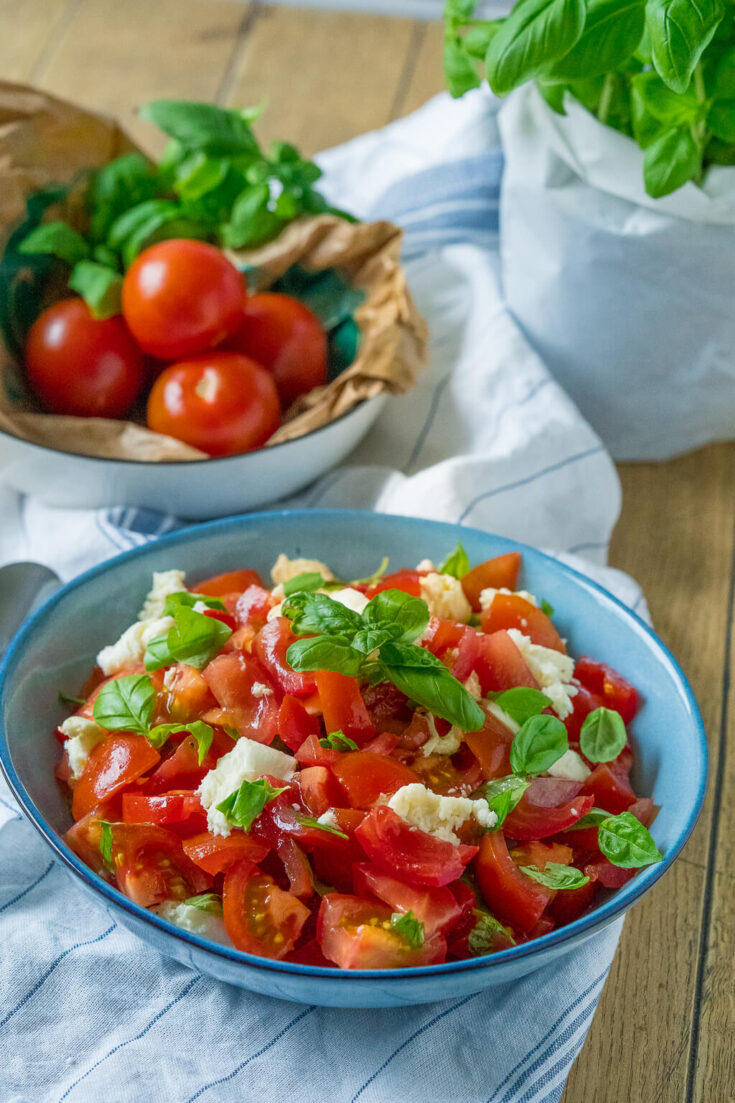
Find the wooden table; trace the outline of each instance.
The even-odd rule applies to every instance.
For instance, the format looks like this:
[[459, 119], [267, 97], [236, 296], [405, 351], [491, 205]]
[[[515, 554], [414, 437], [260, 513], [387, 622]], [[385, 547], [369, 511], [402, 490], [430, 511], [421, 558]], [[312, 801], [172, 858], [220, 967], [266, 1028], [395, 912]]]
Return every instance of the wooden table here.
[[[644, 587], [658, 631], [684, 665], [701, 704], [710, 739], [711, 771], [707, 804], [693, 838], [670, 874], [629, 916], [618, 955], [583, 1052], [571, 1074], [565, 1096], [566, 1103], [610, 1103], [697, 1100], [719, 1103], [735, 1098], [734, 993], [735, 924], [733, 917], [735, 802], [723, 800], [735, 781], [735, 755], [725, 756], [735, 734], [728, 692], [734, 659], [731, 644], [735, 574], [735, 446], [719, 444], [666, 464], [620, 465], [625, 501], [613, 543], [611, 562], [636, 576]], [[413, 110], [441, 88], [441, 26], [408, 20], [203, 0], [0, 0], [0, 73], [4, 78], [31, 82], [99, 110], [116, 114], [135, 137], [151, 147], [151, 128], [134, 120], [132, 109], [156, 96], [182, 97], [242, 105], [268, 100], [261, 136], [291, 138], [311, 154]]]

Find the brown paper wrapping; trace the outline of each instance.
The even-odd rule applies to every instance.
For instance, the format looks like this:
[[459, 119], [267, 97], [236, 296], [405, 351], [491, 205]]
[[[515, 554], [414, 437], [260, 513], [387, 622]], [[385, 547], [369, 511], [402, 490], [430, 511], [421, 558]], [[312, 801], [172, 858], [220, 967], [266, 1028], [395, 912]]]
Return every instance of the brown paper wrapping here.
[[[384, 393], [401, 394], [411, 388], [426, 363], [427, 330], [410, 294], [400, 262], [401, 230], [387, 222], [353, 224], [334, 216], [324, 215], [291, 223], [277, 239], [257, 249], [230, 253], [233, 259], [257, 267], [260, 290], [267, 288], [295, 262], [312, 271], [335, 267], [366, 296], [354, 314], [361, 336], [355, 361], [332, 382], [301, 397], [286, 413], [286, 419], [267, 445], [297, 438], [334, 420], [364, 400]], [[98, 167], [136, 148], [116, 123], [27, 86], [0, 82], [0, 250], [25, 213], [27, 196], [51, 184], [70, 184], [89, 168]], [[22, 397], [22, 371], [0, 340], [0, 428], [18, 437], [67, 452], [138, 461], [181, 461], [206, 458], [201, 451], [129, 421], [61, 416], [35, 412], [31, 400]], [[61, 209], [53, 208], [48, 217], [67, 217], [78, 224], [78, 197], [72, 192]]]

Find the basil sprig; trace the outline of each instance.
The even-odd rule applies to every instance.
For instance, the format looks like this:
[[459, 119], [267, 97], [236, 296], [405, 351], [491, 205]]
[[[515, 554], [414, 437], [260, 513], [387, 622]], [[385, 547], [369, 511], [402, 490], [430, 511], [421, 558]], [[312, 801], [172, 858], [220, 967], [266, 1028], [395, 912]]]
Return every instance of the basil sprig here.
[[233, 792], [216, 806], [217, 810], [221, 812], [229, 823], [247, 832], [255, 820], [261, 813], [268, 802], [283, 792], [285, 788], [273, 788], [265, 778], [261, 778], [254, 781], [244, 780], [238, 789]]
[[580, 730], [580, 751], [590, 762], [599, 763], [611, 761], [618, 757], [627, 744], [627, 734], [625, 724], [619, 713], [603, 706], [594, 710], [587, 715]]
[[325, 737], [319, 739], [319, 743], [323, 748], [342, 752], [346, 752], [358, 750], [357, 742], [346, 736], [342, 730], [337, 730], [330, 733]]
[[232, 630], [218, 619], [195, 611], [182, 601], [169, 606], [175, 623], [166, 634], [156, 637], [147, 644], [144, 660], [146, 671], [152, 671], [180, 662], [201, 669], [219, 652], [232, 634]]
[[413, 948], [421, 948], [425, 942], [424, 923], [416, 918], [413, 912], [410, 910], [405, 913], [398, 912], [392, 914], [390, 921], [391, 929], [409, 946]]
[[200, 603], [206, 605], [209, 609], [225, 611], [225, 604], [221, 598], [214, 596], [182, 590], [167, 595], [163, 611], [164, 615], [174, 616], [177, 610], [184, 606], [191, 608]]
[[352, 676], [364, 676], [372, 682], [389, 680], [415, 702], [465, 731], [479, 730], [484, 725], [485, 713], [465, 688], [432, 653], [412, 642], [423, 633], [429, 621], [429, 611], [425, 601], [393, 588], [377, 594], [359, 615], [324, 594], [300, 592], [283, 602], [282, 613], [290, 619], [294, 634], [311, 637], [296, 640], [288, 649], [286, 659], [296, 671], [328, 670]]
[[475, 908], [474, 914], [477, 918], [474, 926], [468, 936], [468, 947], [470, 952], [474, 957], [494, 952], [496, 941], [499, 935], [510, 941], [511, 945], [515, 945], [515, 940], [510, 930], [506, 927], [490, 913]]
[[543, 870], [539, 870], [536, 865], [518, 866], [523, 873], [545, 887], [556, 890], [566, 890], [577, 889], [589, 883], [590, 878], [575, 867], [547, 861]]
[[144, 674], [134, 674], [115, 679], [102, 686], [95, 700], [93, 707], [94, 718], [99, 725], [109, 731], [126, 731], [147, 735], [150, 728], [155, 706], [156, 695], [150, 678]]
[[505, 777], [489, 781], [485, 787], [485, 794], [490, 810], [496, 814], [497, 822], [492, 830], [499, 830], [510, 812], [517, 806], [526, 790], [528, 789], [530, 782], [524, 778], [513, 774]]
[[539, 690], [528, 687], [514, 687], [507, 690], [488, 693], [488, 698], [493, 702], [517, 723], [521, 725], [534, 716], [539, 715], [552, 704], [551, 700]]
[[157, 725], [145, 733], [148, 739], [156, 749], [162, 748], [172, 734], [185, 732], [196, 740], [198, 748], [198, 762], [200, 766], [212, 744], [213, 738], [213, 728], [204, 721], [197, 720], [186, 724], [178, 723], [164, 723]]
[[568, 738], [565, 726], [558, 718], [550, 715], [535, 715], [526, 721], [515, 736], [511, 745], [510, 758], [511, 768], [514, 773], [523, 776], [544, 774], [568, 749]]
[[663, 858], [647, 828], [634, 816], [626, 811], [615, 816], [611, 816], [601, 822], [598, 828], [598, 845], [601, 852], [612, 864], [622, 868], [639, 868], [660, 862]]
[[300, 591], [310, 592], [321, 588], [324, 584], [325, 580], [323, 576], [320, 572], [303, 572], [284, 583], [284, 595], [288, 597]]
[[460, 580], [470, 571], [470, 562], [466, 551], [459, 540], [455, 548], [437, 569], [438, 573], [449, 575]]

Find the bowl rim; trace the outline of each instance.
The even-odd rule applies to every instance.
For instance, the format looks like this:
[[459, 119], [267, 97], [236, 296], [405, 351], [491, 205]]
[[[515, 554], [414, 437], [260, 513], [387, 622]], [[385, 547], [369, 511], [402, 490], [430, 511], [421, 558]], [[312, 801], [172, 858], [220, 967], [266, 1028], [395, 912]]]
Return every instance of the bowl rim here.
[[118, 564], [144, 557], [151, 549], [185, 543], [193, 536], [215, 536], [220, 532], [264, 523], [275, 526], [292, 517], [306, 521], [368, 523], [393, 520], [456, 535], [462, 529], [493, 540], [503, 550], [517, 550], [533, 559], [540, 559], [609, 606], [634, 630], [645, 637], [667, 666], [689, 710], [699, 769], [696, 794], [686, 822], [661, 862], [644, 868], [593, 911], [538, 938], [492, 954], [433, 965], [385, 969], [348, 970], [269, 959], [232, 948], [179, 928], [130, 900], [121, 891], [97, 875], [71, 851], [33, 803], [10, 759], [2, 711], [0, 715], [0, 770], [24, 813], [58, 858], [92, 890], [139, 921], [147, 922], [162, 933], [233, 964], [247, 965], [269, 973], [327, 979], [345, 977], [368, 984], [444, 976], [503, 966], [560, 946], [570, 951], [581, 936], [592, 936], [629, 909], [668, 871], [690, 836], [703, 806], [708, 776], [708, 751], [704, 724], [694, 694], [677, 660], [648, 624], [614, 595], [580, 571], [528, 544], [472, 527], [416, 517], [365, 510], [319, 509], [284, 509], [249, 513], [187, 526], [108, 559], [68, 581], [25, 621], [0, 662], [0, 706], [14, 668], [38, 626], [62, 600], [88, 582], [115, 569]]
[[389, 395], [387, 391], [377, 395], [362, 398], [348, 409], [328, 422], [304, 433], [297, 437], [268, 446], [267, 442], [259, 448], [248, 452], [225, 456], [214, 456], [176, 460], [138, 460], [125, 457], [108, 457], [78, 453], [59, 448], [33, 440], [28, 440], [4, 428], [0, 428], [0, 436], [49, 453], [53, 456], [66, 456], [78, 461], [90, 461], [96, 463], [131, 465], [137, 469], [151, 468], [156, 469], [173, 467], [180, 468], [188, 468], [194, 465], [218, 465], [234, 461], [243, 461], [246, 457], [265, 452], [274, 453], [278, 450], [295, 444], [302, 440], [314, 437], [354, 414], [366, 404]]

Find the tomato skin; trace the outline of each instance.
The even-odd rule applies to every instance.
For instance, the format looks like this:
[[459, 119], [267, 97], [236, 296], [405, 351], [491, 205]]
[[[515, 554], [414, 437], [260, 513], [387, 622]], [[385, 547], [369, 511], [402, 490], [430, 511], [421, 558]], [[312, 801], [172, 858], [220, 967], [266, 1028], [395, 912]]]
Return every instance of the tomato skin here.
[[121, 317], [117, 316], [102, 320], [94, 319], [85, 301], [80, 298], [69, 298], [50, 306], [40, 314], [29, 331], [24, 353], [29, 382], [45, 406], [54, 413], [86, 417], [119, 418], [126, 413], [139, 395], [145, 380], [143, 359]]
[[375, 736], [375, 730], [355, 678], [330, 671], [320, 671], [315, 674], [317, 688], [322, 709], [325, 729], [329, 733], [340, 730], [360, 746]]
[[197, 719], [205, 712], [217, 704], [201, 672], [188, 664], [178, 663], [166, 670], [155, 671], [151, 676], [157, 695], [157, 707], [156, 718], [157, 722], [181, 722], [183, 726]]
[[226, 837], [214, 835], [206, 830], [198, 834], [183, 840], [182, 847], [188, 858], [207, 873], [213, 876], [226, 871], [233, 863], [245, 859], [254, 864], [259, 864], [267, 855], [269, 848], [264, 842], [242, 831], [233, 831], [231, 835]]
[[252, 584], [246, 588], [240, 596], [236, 604], [235, 614], [239, 624], [243, 626], [250, 626], [259, 631], [266, 622], [270, 610], [275, 603], [269, 591], [256, 584]]
[[228, 934], [237, 948], [243, 951], [274, 959], [281, 959], [292, 950], [310, 913], [308, 908], [292, 894], [283, 890], [245, 859], [232, 865], [225, 874], [223, 889], [223, 917]]
[[488, 588], [516, 590], [522, 555], [517, 552], [510, 552], [490, 559], [480, 564], [467, 573], [461, 580], [464, 592], [474, 611], [479, 612], [481, 608], [480, 601], [480, 594], [482, 590]]
[[371, 721], [376, 731], [401, 735], [404, 729], [411, 719], [412, 714], [408, 706], [408, 699], [400, 690], [391, 683], [384, 682], [373, 686], [367, 686], [362, 692], [363, 700]]
[[462, 916], [462, 910], [451, 890], [446, 887], [420, 888], [406, 884], [368, 864], [359, 864], [354, 869], [355, 892], [365, 896], [374, 895], [390, 906], [393, 911], [412, 912], [424, 925], [425, 937], [438, 933], [444, 933], [457, 924]]
[[[234, 744], [231, 738], [221, 729], [213, 728], [213, 744], [201, 764], [199, 762], [199, 747], [197, 741], [188, 733], [175, 748], [173, 752], [163, 759], [145, 784], [145, 793], [150, 794], [158, 794], [177, 789], [195, 790], [207, 772], [215, 766], [219, 757], [231, 750]], [[172, 742], [177, 738], [174, 734]]]
[[177, 835], [161, 826], [123, 823], [113, 825], [111, 850], [118, 886], [125, 895], [143, 907], [150, 907], [169, 899], [182, 900], [211, 888], [211, 878], [189, 860], [183, 851], [181, 841]]
[[631, 722], [638, 710], [638, 693], [634, 686], [624, 678], [613, 668], [606, 664], [582, 655], [576, 662], [574, 674], [584, 687], [595, 694], [602, 696], [604, 705], [609, 708], [618, 711], [626, 724]]
[[478, 731], [464, 734], [464, 740], [476, 757], [485, 780], [507, 776], [510, 772], [510, 750], [513, 739], [513, 732], [488, 711], [482, 728]]
[[209, 244], [195, 240], [173, 239], [153, 245], [138, 256], [125, 275], [122, 290], [122, 309], [125, 320], [138, 345], [150, 355], [163, 360], [174, 360], [213, 348], [236, 331], [247, 295], [244, 278], [220, 250]]
[[191, 834], [206, 830], [207, 819], [197, 792], [181, 790], [157, 795], [124, 792], [122, 798], [122, 821], [128, 823], [150, 823], [168, 827], [177, 832], [184, 829]]
[[542, 839], [554, 835], [575, 823], [591, 809], [595, 802], [593, 797], [582, 792], [582, 783], [554, 777], [548, 778], [534, 778], [516, 806], [504, 822], [503, 829], [506, 836], [519, 841]]
[[241, 569], [209, 577], [191, 588], [195, 592], [211, 596], [222, 597], [227, 594], [236, 593], [241, 594], [250, 586], [254, 585], [262, 587], [262, 579], [258, 572], [252, 569]]
[[159, 762], [160, 756], [144, 736], [132, 733], [117, 733], [108, 736], [91, 750], [82, 774], [74, 788], [72, 807], [73, 817], [77, 820], [124, 787], [135, 781]]
[[420, 755], [415, 756], [411, 763], [411, 767], [425, 786], [440, 795], [459, 796], [466, 796], [473, 792], [483, 782], [483, 772], [474, 754], [467, 747], [463, 746], [454, 755], [450, 756], [440, 754]]
[[274, 382], [267, 372], [252, 360], [234, 353], [214, 351], [171, 364], [160, 373], [151, 390], [147, 406], [147, 423], [150, 430], [176, 438], [214, 457], [240, 454], [260, 448], [279, 426], [281, 417], [281, 408]]
[[327, 340], [324, 328], [308, 307], [297, 299], [276, 292], [263, 292], [248, 297], [240, 326], [228, 342], [228, 346], [250, 357], [268, 370], [274, 377], [284, 409], [298, 396], [327, 383]]
[[636, 795], [631, 786], [626, 768], [615, 761], [598, 764], [582, 785], [581, 793], [592, 797], [594, 805], [604, 809], [612, 814], [618, 814], [629, 809], [636, 802]]
[[102, 834], [102, 821], [111, 822], [118, 821], [120, 814], [120, 799], [119, 795], [101, 803], [76, 821], [63, 836], [65, 842], [76, 855], [97, 874], [109, 880], [110, 875], [102, 857], [100, 846]]
[[391, 909], [375, 901], [347, 894], [327, 894], [322, 898], [317, 925], [317, 939], [325, 956], [344, 969], [398, 968], [408, 966], [435, 964], [444, 960], [446, 955], [446, 942], [440, 934], [426, 939], [421, 948], [408, 946], [398, 934], [390, 929]]
[[302, 768], [310, 766], [323, 766], [332, 767], [341, 757], [342, 753], [322, 746], [317, 733], [312, 733], [301, 743], [295, 753], [296, 758]]
[[378, 805], [371, 810], [355, 830], [355, 837], [371, 862], [380, 869], [413, 885], [442, 886], [450, 883], [461, 876], [467, 863], [477, 852], [477, 847], [451, 844], [411, 826], [386, 805]]
[[[225, 710], [240, 734], [261, 743], [271, 744], [277, 731], [279, 710], [275, 690], [267, 673], [255, 659], [242, 652], [222, 652], [205, 667], [204, 677], [219, 705]], [[260, 684], [271, 691], [258, 697], [253, 690]]]
[[262, 664], [270, 673], [272, 678], [284, 693], [299, 697], [309, 696], [316, 691], [316, 681], [314, 673], [301, 673], [293, 670], [286, 658], [288, 648], [295, 638], [292, 633], [289, 620], [284, 617], [276, 617], [265, 624], [255, 638], [253, 649]]
[[565, 925], [572, 922], [585, 913], [592, 904], [597, 894], [598, 884], [592, 877], [588, 883], [576, 889], [570, 889], [557, 892], [549, 907], [549, 913], [559, 926]]
[[307, 899], [313, 896], [315, 891], [313, 877], [310, 864], [306, 855], [292, 838], [285, 837], [279, 841], [276, 849], [289, 881], [289, 890], [292, 894], [300, 899]]
[[293, 695], [285, 694], [281, 703], [278, 724], [278, 733], [283, 741], [292, 751], [297, 752], [309, 736], [313, 735], [318, 739], [321, 729], [318, 718], [310, 715], [302, 703]]
[[348, 803], [355, 808], [369, 808], [382, 796], [388, 797], [402, 787], [420, 780], [418, 774], [393, 758], [367, 751], [353, 751], [342, 755], [332, 768], [334, 775], [347, 795]]
[[310, 766], [301, 770], [295, 777], [298, 782], [303, 802], [310, 814], [317, 817], [323, 814], [331, 807], [338, 806], [344, 803], [344, 790], [330, 770], [323, 766]]
[[233, 632], [237, 629], [237, 623], [234, 616], [223, 610], [212, 609], [208, 609], [202, 613], [203, 615], [221, 622]]
[[404, 569], [386, 576], [368, 591], [370, 598], [381, 592], [391, 589], [398, 589], [413, 596], [420, 597], [421, 593], [420, 581], [423, 574], [428, 572], [420, 572], [416, 570]]
[[620, 888], [636, 874], [637, 870], [624, 868], [613, 865], [606, 857], [601, 855], [584, 865], [583, 872], [604, 887], [614, 889]]
[[498, 593], [489, 607], [482, 613], [482, 631], [488, 635], [501, 630], [517, 629], [530, 638], [533, 643], [565, 653], [567, 649], [550, 619], [542, 610], [518, 595]]
[[579, 686], [577, 694], [572, 697], [572, 712], [564, 721], [570, 741], [578, 742], [581, 728], [588, 714], [604, 704], [603, 698], [591, 692], [584, 686]]
[[491, 691], [504, 690], [520, 686], [538, 688], [538, 683], [529, 668], [519, 649], [505, 630], [500, 630], [488, 635], [478, 637], [480, 644], [480, 654], [475, 667], [483, 695]]
[[441, 656], [447, 649], [457, 647], [467, 631], [467, 626], [458, 623], [450, 620], [440, 618], [432, 615], [421, 640], [421, 644], [437, 656]]
[[486, 903], [493, 913], [512, 925], [527, 933], [533, 929], [554, 895], [553, 891], [544, 887], [520, 871], [510, 856], [502, 830], [485, 834], [480, 843], [479, 853], [475, 862], [475, 870], [479, 886]]

